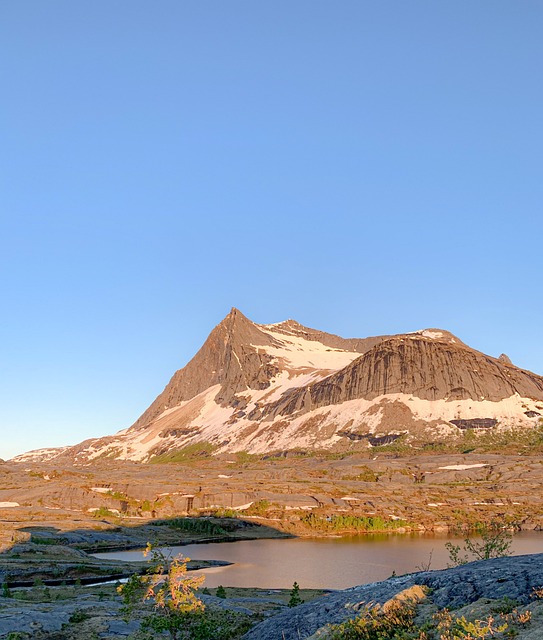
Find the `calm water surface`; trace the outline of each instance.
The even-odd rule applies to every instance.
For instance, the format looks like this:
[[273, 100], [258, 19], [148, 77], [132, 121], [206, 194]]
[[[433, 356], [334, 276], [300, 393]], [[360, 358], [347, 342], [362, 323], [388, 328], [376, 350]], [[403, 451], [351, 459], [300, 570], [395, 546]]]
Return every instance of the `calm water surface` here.
[[[231, 566], [206, 569], [199, 572], [206, 576], [205, 585], [209, 587], [228, 586], [271, 588], [290, 588], [295, 580], [304, 588], [327, 588], [340, 589], [385, 579], [395, 572], [401, 574], [418, 570], [428, 563], [431, 555], [431, 569], [445, 568], [450, 560], [444, 543], [451, 541], [456, 544], [461, 544], [462, 540], [444, 535], [370, 535], [328, 539], [276, 539], [187, 545], [167, 548], [173, 554], [180, 553], [193, 559], [223, 560], [235, 563]], [[543, 553], [543, 532], [521, 532], [514, 537], [512, 548], [514, 554]], [[94, 554], [98, 557], [125, 560], [142, 560], [144, 551], [129, 551]]]

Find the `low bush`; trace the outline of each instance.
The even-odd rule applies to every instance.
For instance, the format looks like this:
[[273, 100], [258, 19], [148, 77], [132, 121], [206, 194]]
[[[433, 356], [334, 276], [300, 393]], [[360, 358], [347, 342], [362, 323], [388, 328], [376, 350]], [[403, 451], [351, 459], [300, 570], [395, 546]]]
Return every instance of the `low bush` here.
[[386, 520], [378, 516], [333, 515], [326, 517], [311, 513], [301, 518], [301, 522], [309, 528], [320, 531], [353, 531], [357, 532], [386, 531], [401, 528], [408, 526], [407, 522], [403, 520]]
[[202, 533], [212, 535], [226, 535], [226, 531], [219, 525], [205, 518], [172, 518], [174, 519], [162, 520], [158, 520], [153, 523], [156, 526], [165, 526], [193, 533]]

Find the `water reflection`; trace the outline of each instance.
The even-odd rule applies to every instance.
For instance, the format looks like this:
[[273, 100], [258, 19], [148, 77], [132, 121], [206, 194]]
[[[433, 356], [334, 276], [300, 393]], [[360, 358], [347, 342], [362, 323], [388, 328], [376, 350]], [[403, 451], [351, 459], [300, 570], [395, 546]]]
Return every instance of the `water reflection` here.
[[[340, 589], [385, 579], [395, 573], [399, 575], [424, 568], [431, 561], [431, 569], [441, 569], [447, 566], [449, 558], [445, 543], [449, 540], [458, 545], [463, 540], [445, 535], [402, 535], [371, 534], [362, 536], [316, 539], [261, 540], [188, 545], [170, 548], [173, 554], [181, 553], [194, 559], [223, 560], [236, 563], [230, 566], [212, 568], [201, 571], [206, 577], [206, 586], [215, 587], [219, 585], [268, 588], [290, 588], [295, 580], [304, 588], [327, 588]], [[512, 548], [514, 554], [543, 553], [543, 532], [521, 532], [514, 537]], [[143, 556], [142, 550], [95, 554], [99, 557], [129, 560], [141, 560]]]

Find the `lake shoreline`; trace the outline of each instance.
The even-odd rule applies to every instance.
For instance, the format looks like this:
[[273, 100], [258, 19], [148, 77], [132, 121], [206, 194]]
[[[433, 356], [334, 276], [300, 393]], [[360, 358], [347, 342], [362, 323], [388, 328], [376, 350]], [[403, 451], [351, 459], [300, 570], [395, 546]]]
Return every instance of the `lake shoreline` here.
[[[308, 588], [327, 589], [342, 589], [385, 579], [393, 575], [401, 575], [430, 567], [434, 569], [443, 569], [453, 563], [445, 543], [463, 546], [464, 538], [451, 536], [444, 533], [434, 535], [426, 533], [408, 535], [370, 534], [338, 538], [294, 538], [282, 540], [263, 539], [244, 542], [240, 545], [216, 543], [174, 546], [165, 548], [165, 552], [175, 555], [180, 554], [201, 560], [224, 560], [230, 563], [227, 567], [214, 567], [201, 571], [206, 577], [206, 584], [212, 587], [221, 584], [234, 587], [285, 588], [291, 587], [294, 581]], [[512, 539], [512, 551], [515, 556], [543, 552], [543, 532], [519, 532]], [[141, 552], [130, 551], [95, 554], [94, 557], [106, 561], [141, 561]]]

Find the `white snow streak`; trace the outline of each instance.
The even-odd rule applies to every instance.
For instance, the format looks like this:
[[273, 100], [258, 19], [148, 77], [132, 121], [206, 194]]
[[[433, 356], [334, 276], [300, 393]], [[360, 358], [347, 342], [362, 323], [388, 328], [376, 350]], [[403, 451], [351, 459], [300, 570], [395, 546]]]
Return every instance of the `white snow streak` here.
[[466, 464], [442, 466], [443, 467], [438, 467], [438, 469], [443, 470], [465, 470], [473, 468], [479, 468], [488, 466], [488, 464], [480, 463], [478, 464], [474, 464], [466, 465]]
[[346, 366], [362, 354], [328, 347], [320, 342], [311, 340], [307, 340], [297, 335], [286, 335], [266, 328], [261, 330], [281, 344], [281, 347], [251, 345], [260, 350], [263, 349], [268, 354], [278, 359], [284, 360], [286, 365], [298, 369], [311, 368], [317, 370], [323, 369], [331, 371], [336, 371]]

